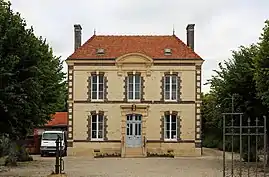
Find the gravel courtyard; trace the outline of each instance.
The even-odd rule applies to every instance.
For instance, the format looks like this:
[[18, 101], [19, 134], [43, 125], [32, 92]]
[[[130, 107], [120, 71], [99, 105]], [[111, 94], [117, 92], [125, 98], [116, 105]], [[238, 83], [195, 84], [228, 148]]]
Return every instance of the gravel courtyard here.
[[[212, 153], [210, 155], [206, 155], [202, 157], [186, 158], [123, 158], [104, 158], [96, 159], [88, 157], [65, 157], [65, 173], [70, 177], [180, 177], [178, 176], [187, 177], [222, 177], [222, 161], [219, 155]], [[18, 167], [9, 169], [4, 172], [0, 172], [0, 177], [37, 177], [43, 177], [49, 175], [54, 168], [55, 158], [51, 157], [44, 157], [34, 156], [34, 161], [20, 164]]]
[[[87, 158], [83, 157], [66, 157], [65, 160], [65, 171], [69, 177], [75, 177], [130, 177], [176, 177], [180, 176], [185, 177], [212, 177], [216, 177], [221, 176], [221, 165], [220, 161], [211, 159], [198, 159], [182, 158], [176, 159], [154, 158], [126, 158], [118, 159], [114, 158], [92, 159]], [[35, 161], [30, 163], [24, 164], [18, 167], [13, 168], [6, 172], [0, 173], [1, 177], [15, 176], [26, 177], [42, 177], [48, 175], [54, 168], [54, 158], [52, 157], [40, 158], [35, 155]]]

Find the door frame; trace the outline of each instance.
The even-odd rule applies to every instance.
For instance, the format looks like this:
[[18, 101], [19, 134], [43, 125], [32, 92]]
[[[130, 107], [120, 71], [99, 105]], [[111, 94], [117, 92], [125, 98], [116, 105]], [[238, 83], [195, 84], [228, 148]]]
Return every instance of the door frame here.
[[[149, 105], [147, 104], [122, 104], [124, 105], [120, 105], [121, 111], [121, 148], [122, 156], [124, 156], [125, 152], [126, 145], [125, 140], [126, 142], [126, 124], [127, 118], [126, 118], [128, 114], [138, 114], [142, 115], [142, 124], [141, 128], [142, 132], [141, 131], [142, 141], [142, 146], [144, 150], [143, 150], [145, 155], [146, 153], [146, 145], [144, 139], [146, 136], [146, 129], [147, 129], [146, 125], [146, 121], [148, 117], [148, 113]], [[133, 109], [134, 108], [136, 109]]]
[[[144, 117], [140, 114], [127, 114], [126, 117], [126, 137], [125, 141], [126, 147], [130, 148], [135, 147], [135, 148], [142, 147], [143, 145], [142, 125], [142, 117]], [[131, 135], [128, 135], [128, 131], [130, 133]], [[136, 119], [139, 118], [138, 120]], [[129, 128], [128, 126], [129, 123]], [[129, 141], [127, 140], [130, 139]], [[141, 133], [138, 133], [139, 132]]]

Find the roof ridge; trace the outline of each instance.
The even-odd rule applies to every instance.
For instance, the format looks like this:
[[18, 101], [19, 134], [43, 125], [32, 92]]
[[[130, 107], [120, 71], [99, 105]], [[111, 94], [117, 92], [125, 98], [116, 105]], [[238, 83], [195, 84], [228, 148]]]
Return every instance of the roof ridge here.
[[[77, 50], [73, 52], [75, 53], [78, 49], [79, 51], [81, 47], [82, 49], [86, 44], [87, 46], [87, 42], [88, 43], [93, 40], [93, 39], [96, 35], [95, 34], [93, 35], [85, 42], [79, 47], [76, 49]], [[71, 54], [68, 58], [72, 56], [74, 54]]]
[[179, 38], [175, 35], [173, 35], [176, 39], [178, 42], [179, 43], [183, 45], [187, 48], [189, 49], [187, 50], [189, 50], [193, 53], [198, 57], [201, 58], [201, 56], [200, 56], [193, 50], [185, 43]]

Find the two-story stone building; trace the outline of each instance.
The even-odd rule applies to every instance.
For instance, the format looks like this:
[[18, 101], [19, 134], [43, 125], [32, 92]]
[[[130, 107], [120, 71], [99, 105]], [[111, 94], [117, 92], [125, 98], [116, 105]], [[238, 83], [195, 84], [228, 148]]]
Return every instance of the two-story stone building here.
[[69, 154], [92, 154], [96, 152], [110, 153], [115, 152], [121, 153], [122, 157], [135, 156], [146, 156], [148, 152], [173, 152], [175, 156], [188, 155], [201, 155], [201, 132], [200, 127], [201, 123], [200, 110], [201, 102], [200, 98], [201, 88], [201, 66], [204, 60], [194, 52], [194, 24], [188, 24], [187, 29], [187, 44], [183, 43], [176, 35], [158, 36], [132, 36], [94, 35], [81, 46], [81, 33], [82, 29], [80, 25], [74, 25], [75, 47], [75, 52], [67, 58], [68, 69], [69, 107], [68, 136]]

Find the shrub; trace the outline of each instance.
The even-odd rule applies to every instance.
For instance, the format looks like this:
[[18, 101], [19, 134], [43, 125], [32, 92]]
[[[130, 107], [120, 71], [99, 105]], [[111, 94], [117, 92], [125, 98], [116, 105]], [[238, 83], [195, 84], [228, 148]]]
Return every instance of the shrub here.
[[15, 142], [12, 142], [10, 147], [9, 150], [8, 156], [5, 160], [5, 165], [8, 166], [16, 166], [18, 161], [19, 162], [32, 161], [33, 161], [33, 159], [26, 150], [25, 146], [21, 145], [19, 145]]

